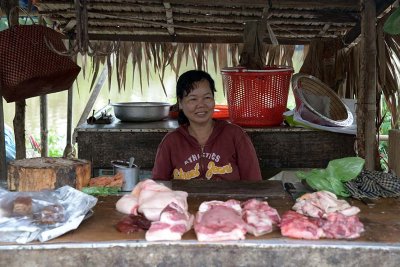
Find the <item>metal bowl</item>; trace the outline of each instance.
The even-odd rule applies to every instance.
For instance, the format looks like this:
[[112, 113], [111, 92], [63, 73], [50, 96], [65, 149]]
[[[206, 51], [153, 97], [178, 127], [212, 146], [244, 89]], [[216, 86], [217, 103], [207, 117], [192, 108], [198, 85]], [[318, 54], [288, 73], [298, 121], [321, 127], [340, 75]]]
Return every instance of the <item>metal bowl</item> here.
[[115, 116], [122, 121], [137, 122], [151, 121], [155, 121], [162, 120], [168, 117], [171, 104], [164, 102], [124, 102], [122, 103], [116, 103], [112, 104], [114, 111]]

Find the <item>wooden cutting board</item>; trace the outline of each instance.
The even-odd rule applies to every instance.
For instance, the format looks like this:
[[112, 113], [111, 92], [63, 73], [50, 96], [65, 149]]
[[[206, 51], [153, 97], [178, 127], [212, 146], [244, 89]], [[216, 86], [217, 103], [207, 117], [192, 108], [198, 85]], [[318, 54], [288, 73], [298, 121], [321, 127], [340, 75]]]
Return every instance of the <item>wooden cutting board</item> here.
[[272, 197], [284, 197], [286, 193], [283, 188], [281, 181], [270, 181], [268, 180], [256, 182], [240, 181], [234, 181], [230, 182], [226, 181], [192, 180], [187, 181], [179, 180], [172, 180], [172, 190], [179, 190], [188, 192], [190, 197], [191, 196], [225, 197], [241, 198], [258, 197], [256, 198]]

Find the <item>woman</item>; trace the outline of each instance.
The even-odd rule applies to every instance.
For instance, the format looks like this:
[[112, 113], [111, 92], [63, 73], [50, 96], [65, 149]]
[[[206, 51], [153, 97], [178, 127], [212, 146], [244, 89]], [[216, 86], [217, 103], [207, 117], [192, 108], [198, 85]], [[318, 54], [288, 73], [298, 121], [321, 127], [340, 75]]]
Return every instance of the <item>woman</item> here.
[[215, 103], [214, 99], [215, 87], [214, 81], [209, 74], [203, 71], [192, 70], [180, 75], [177, 84], [176, 93], [179, 106], [179, 113], [178, 120], [180, 127], [174, 131], [167, 134], [159, 145], [152, 174], [153, 179], [158, 180], [181, 179], [194, 179], [198, 178], [224, 180], [249, 180], [256, 181], [261, 180], [261, 174], [255, 150], [248, 135], [239, 126], [223, 121], [212, 119]]

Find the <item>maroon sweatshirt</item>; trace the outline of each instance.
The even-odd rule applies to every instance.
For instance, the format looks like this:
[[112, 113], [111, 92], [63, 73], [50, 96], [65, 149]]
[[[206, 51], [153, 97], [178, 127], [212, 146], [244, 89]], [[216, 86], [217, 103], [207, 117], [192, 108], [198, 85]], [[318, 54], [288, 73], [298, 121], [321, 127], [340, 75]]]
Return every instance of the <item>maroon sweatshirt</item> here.
[[213, 131], [206, 143], [203, 147], [199, 145], [196, 139], [188, 133], [188, 125], [183, 125], [174, 131], [167, 134], [159, 145], [152, 173], [152, 178], [156, 180], [184, 179], [186, 180], [199, 178], [223, 180], [248, 180], [257, 181], [262, 179], [257, 157], [254, 147], [247, 133], [239, 126], [220, 120], [215, 120]]

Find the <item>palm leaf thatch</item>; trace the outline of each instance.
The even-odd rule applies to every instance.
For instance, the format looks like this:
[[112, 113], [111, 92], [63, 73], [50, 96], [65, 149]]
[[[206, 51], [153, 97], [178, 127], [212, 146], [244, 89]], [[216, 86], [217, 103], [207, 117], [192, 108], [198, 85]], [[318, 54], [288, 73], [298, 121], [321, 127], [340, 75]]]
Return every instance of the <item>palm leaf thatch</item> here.
[[[169, 43], [129, 42], [120, 42], [116, 51], [112, 54], [107, 54], [106, 52], [110, 45], [105, 41], [95, 43], [97, 48], [104, 52], [92, 57], [92, 71], [91, 69], [92, 79], [90, 89], [92, 89], [99, 74], [100, 65], [107, 64], [108, 70], [108, 85], [110, 90], [113, 71], [113, 66], [115, 66], [118, 90], [125, 89], [128, 69], [129, 57], [131, 57], [132, 67], [132, 84], [135, 78], [135, 71], [137, 67], [138, 69], [141, 91], [143, 94], [143, 82], [144, 74], [148, 85], [150, 83], [151, 73], [154, 70], [162, 86], [165, 95], [168, 95], [164, 85], [165, 72], [168, 68], [175, 73], [176, 78], [179, 76], [182, 64], [187, 65], [190, 59], [196, 68], [208, 71], [211, 60], [215, 71], [230, 66], [237, 66], [239, 61], [239, 52], [241, 48], [241, 44], [214, 44]], [[265, 54], [266, 61], [272, 65], [285, 65], [292, 66], [292, 57], [295, 50], [295, 45], [272, 45], [267, 47]], [[86, 55], [82, 66], [85, 70], [87, 62]]]

